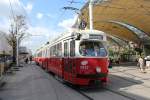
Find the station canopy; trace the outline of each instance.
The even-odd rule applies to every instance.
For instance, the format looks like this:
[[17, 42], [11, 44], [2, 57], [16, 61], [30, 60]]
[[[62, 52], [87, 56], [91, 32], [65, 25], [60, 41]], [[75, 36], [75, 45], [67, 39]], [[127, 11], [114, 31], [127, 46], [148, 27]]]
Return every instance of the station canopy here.
[[[148, 42], [150, 43], [150, 0], [93, 0], [93, 19], [94, 29], [100, 30], [103, 31], [112, 36], [114, 36], [124, 40], [132, 41], [136, 43], [140, 43], [141, 41]], [[88, 28], [89, 26], [89, 9], [88, 7], [89, 3], [86, 3], [81, 10], [80, 19], [81, 19], [87, 22]]]

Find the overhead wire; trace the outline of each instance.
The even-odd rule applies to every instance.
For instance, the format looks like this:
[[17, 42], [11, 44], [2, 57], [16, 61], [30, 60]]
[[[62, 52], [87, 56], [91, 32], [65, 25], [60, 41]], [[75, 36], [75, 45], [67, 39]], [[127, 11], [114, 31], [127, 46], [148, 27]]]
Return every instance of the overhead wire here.
[[[63, 10], [59, 17], [58, 18], [59, 21], [61, 17], [62, 19], [62, 17], [65, 13], [67, 9], [60, 8], [62, 9], [60, 10]], [[72, 3], [70, 3], [67, 5], [68, 7], [72, 5]], [[71, 0], [73, 1], [75, 0]]]
[[[60, 21], [65, 14], [67, 10], [67, 9], [60, 8], [62, 9], [60, 9], [61, 13], [60, 16], [59, 16], [55, 22], [56, 22]], [[70, 3], [65, 6], [69, 7], [74, 3]], [[74, 0], [71, 1], [74, 2]], [[55, 38], [55, 33], [54, 36]], [[62, 10], [63, 10], [63, 11], [62, 12]]]

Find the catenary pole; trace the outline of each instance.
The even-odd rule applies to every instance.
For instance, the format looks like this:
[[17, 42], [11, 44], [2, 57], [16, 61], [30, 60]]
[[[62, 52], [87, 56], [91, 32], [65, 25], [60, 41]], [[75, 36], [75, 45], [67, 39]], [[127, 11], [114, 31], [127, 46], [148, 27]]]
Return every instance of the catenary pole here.
[[89, 3], [89, 24], [90, 22], [89, 26], [90, 24], [90, 30], [93, 30], [93, 0], [90, 0]]

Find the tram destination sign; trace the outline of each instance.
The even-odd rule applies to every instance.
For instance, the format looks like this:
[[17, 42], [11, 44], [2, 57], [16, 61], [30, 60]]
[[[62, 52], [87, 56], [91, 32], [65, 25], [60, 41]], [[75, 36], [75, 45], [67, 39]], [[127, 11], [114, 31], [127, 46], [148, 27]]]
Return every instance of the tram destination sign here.
[[91, 39], [96, 39], [103, 40], [103, 36], [101, 35], [92, 34], [88, 37]]

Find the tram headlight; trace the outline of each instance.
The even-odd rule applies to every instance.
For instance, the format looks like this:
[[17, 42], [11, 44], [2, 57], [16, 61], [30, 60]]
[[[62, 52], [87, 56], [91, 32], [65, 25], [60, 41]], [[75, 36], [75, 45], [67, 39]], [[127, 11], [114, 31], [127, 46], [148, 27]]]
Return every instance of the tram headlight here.
[[99, 73], [101, 72], [101, 68], [100, 67], [96, 67], [96, 72]]

